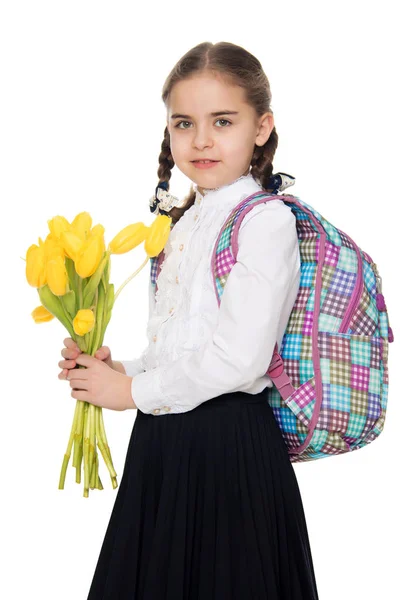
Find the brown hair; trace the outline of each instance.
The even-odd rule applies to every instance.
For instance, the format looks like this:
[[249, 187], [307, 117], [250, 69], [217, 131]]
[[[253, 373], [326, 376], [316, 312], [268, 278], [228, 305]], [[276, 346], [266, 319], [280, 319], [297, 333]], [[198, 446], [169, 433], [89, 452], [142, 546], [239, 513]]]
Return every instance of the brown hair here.
[[[269, 81], [258, 59], [242, 47], [228, 42], [221, 42], [214, 44], [210, 42], [203, 42], [189, 50], [175, 65], [165, 81], [162, 91], [162, 99], [166, 107], [174, 84], [195, 74], [208, 71], [217, 73], [233, 83], [245, 89], [247, 102], [254, 108], [259, 117], [266, 112], [273, 112], [270, 107], [271, 97]], [[258, 180], [261, 186], [266, 190], [273, 171], [272, 161], [278, 144], [278, 135], [274, 126], [266, 143], [262, 146], [255, 145], [251, 163], [251, 175]], [[159, 167], [157, 173], [160, 182], [166, 182], [169, 190], [169, 181], [171, 177], [171, 170], [175, 164], [171, 152], [168, 128], [165, 127], [159, 160]], [[192, 185], [183, 208], [174, 207], [168, 213], [174, 224], [194, 203], [196, 194]]]

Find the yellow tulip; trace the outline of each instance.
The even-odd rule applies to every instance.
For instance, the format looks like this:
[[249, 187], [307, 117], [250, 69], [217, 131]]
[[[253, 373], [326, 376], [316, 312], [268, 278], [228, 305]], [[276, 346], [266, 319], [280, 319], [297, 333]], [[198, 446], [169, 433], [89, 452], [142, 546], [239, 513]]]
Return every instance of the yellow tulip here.
[[118, 233], [109, 244], [108, 249], [112, 254], [122, 254], [131, 250], [143, 242], [147, 235], [149, 230], [141, 221], [127, 226]]
[[40, 305], [33, 310], [31, 314], [36, 324], [37, 323], [41, 323], [50, 321], [54, 319], [54, 315], [49, 312], [43, 305]]
[[59, 239], [61, 235], [62, 231], [68, 231], [71, 226], [67, 219], [64, 217], [59, 215], [47, 221], [48, 222], [49, 229], [54, 238]]
[[149, 257], [155, 257], [162, 251], [168, 239], [170, 233], [172, 218], [166, 215], [158, 215], [150, 226], [148, 234], [145, 240], [144, 247], [145, 251]]
[[26, 278], [29, 284], [30, 285], [36, 288], [43, 286], [46, 282], [46, 271], [45, 266], [46, 262], [45, 255], [45, 249], [43, 244], [39, 246], [33, 244], [28, 249], [26, 255]]
[[90, 231], [92, 223], [92, 218], [88, 212], [85, 211], [80, 213], [75, 217], [71, 223], [71, 230], [75, 231], [76, 234], [84, 240], [88, 238]]
[[64, 260], [60, 255], [55, 255], [46, 262], [46, 278], [48, 286], [53, 294], [57, 296], [61, 296], [65, 295], [68, 290], [68, 276]]
[[75, 261], [76, 257], [78, 253], [82, 247], [84, 242], [80, 236], [73, 231], [65, 231], [61, 233], [61, 240], [62, 246], [65, 252], [68, 257]]
[[95, 316], [93, 311], [89, 309], [80, 309], [76, 315], [73, 321], [73, 327], [76, 334], [80, 336], [84, 336], [85, 334], [90, 332], [93, 328], [95, 324]]
[[105, 228], [100, 224], [98, 224], [92, 228], [89, 237], [91, 238], [95, 236], [99, 237], [101, 241], [101, 254], [103, 255], [105, 251], [105, 245], [104, 236]]
[[104, 235], [105, 229], [103, 225], [99, 224], [97, 224], [91, 229], [90, 233], [91, 237], [93, 235]]
[[53, 234], [49, 234], [46, 238], [43, 245], [45, 253], [45, 260], [46, 262], [50, 260], [56, 256], [60, 256], [64, 260], [64, 250], [61, 244], [60, 239], [54, 238]]
[[104, 242], [100, 236], [96, 235], [86, 240], [77, 254], [75, 261], [75, 269], [77, 273], [81, 278], [85, 278], [91, 276], [96, 270], [102, 258], [103, 252]]

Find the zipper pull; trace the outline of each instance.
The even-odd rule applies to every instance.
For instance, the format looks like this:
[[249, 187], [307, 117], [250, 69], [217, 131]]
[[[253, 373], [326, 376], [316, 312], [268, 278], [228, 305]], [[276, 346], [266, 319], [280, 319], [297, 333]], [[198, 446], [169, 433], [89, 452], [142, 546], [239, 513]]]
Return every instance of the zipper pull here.
[[376, 263], [372, 262], [371, 265], [372, 268], [376, 277], [376, 285], [377, 289], [376, 302], [377, 307], [380, 312], [386, 312], [387, 323], [388, 329], [388, 342], [391, 343], [394, 341], [394, 336], [392, 328], [390, 326], [389, 317], [384, 297], [382, 293], [382, 280], [379, 274], [378, 269]]
[[376, 263], [372, 262], [371, 265], [375, 275], [377, 284], [377, 292], [381, 294], [382, 292], [382, 280], [379, 274], [378, 269]]

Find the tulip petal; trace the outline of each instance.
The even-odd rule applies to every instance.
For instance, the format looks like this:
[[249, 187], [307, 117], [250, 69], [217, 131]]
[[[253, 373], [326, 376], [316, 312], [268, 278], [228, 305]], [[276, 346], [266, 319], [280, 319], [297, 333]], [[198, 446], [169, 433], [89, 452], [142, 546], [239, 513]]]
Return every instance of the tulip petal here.
[[73, 327], [76, 334], [80, 336], [83, 336], [88, 333], [92, 330], [95, 324], [95, 316], [93, 311], [89, 309], [80, 309], [76, 315], [73, 321]]
[[36, 324], [37, 323], [41, 323], [50, 321], [54, 319], [54, 315], [49, 312], [43, 305], [40, 305], [33, 310], [31, 314]]
[[92, 218], [90, 214], [86, 211], [85, 211], [76, 215], [71, 224], [71, 230], [76, 232], [82, 239], [82, 240], [86, 240], [89, 234], [91, 228], [92, 222]]
[[148, 234], [148, 228], [141, 221], [127, 226], [118, 233], [109, 244], [108, 248], [112, 254], [122, 254], [128, 252], [142, 243]]
[[102, 251], [102, 242], [100, 237], [95, 236], [86, 240], [76, 257], [75, 266], [76, 271], [81, 278], [86, 278], [91, 276], [96, 270], [101, 260], [103, 252]]
[[62, 231], [68, 231], [71, 226], [67, 219], [65, 217], [58, 215], [48, 221], [49, 230], [54, 238], [59, 239]]
[[144, 244], [145, 251], [149, 257], [157, 256], [162, 250], [164, 248], [170, 234], [172, 219], [166, 215], [158, 215], [154, 220], [150, 228], [150, 230]]
[[61, 256], [55, 255], [47, 262], [46, 267], [46, 274], [47, 282], [51, 290], [55, 295], [59, 296], [63, 296], [67, 291], [68, 280], [68, 276], [65, 265], [64, 260]]

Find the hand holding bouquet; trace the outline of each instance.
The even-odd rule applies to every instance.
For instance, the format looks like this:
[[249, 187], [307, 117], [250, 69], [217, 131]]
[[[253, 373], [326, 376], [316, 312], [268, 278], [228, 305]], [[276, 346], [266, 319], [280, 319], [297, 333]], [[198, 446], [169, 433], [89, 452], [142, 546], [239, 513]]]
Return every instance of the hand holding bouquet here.
[[[26, 279], [31, 286], [37, 288], [41, 304], [33, 310], [32, 316], [36, 323], [48, 322], [56, 317], [64, 326], [81, 351], [91, 356], [80, 355], [80, 363], [78, 369], [86, 369], [102, 344], [115, 302], [123, 287], [140, 272], [150, 258], [158, 255], [164, 247], [170, 233], [171, 217], [159, 214], [148, 228], [142, 222], [129, 225], [117, 234], [105, 250], [104, 227], [99, 224], [92, 228], [92, 218], [88, 212], [80, 212], [71, 223], [63, 216], [56, 216], [48, 221], [49, 233], [43, 242], [39, 237], [39, 245], [34, 244], [29, 247], [26, 254]], [[101, 406], [84, 400], [77, 399], [71, 432], [59, 479], [59, 489], [64, 489], [66, 471], [73, 446], [73, 465], [76, 469], [76, 482], [80, 484], [82, 459], [84, 467], [84, 497], [88, 497], [89, 489], [103, 489], [98, 470], [99, 464], [97, 448], [100, 450], [109, 472], [113, 488], [118, 486], [105, 431]], [[143, 243], [146, 254], [146, 260], [120, 287], [114, 294], [114, 284], [110, 283], [111, 254], [124, 254]], [[75, 393], [84, 397], [88, 392], [75, 389]], [[111, 366], [103, 363], [105, 370]]]

